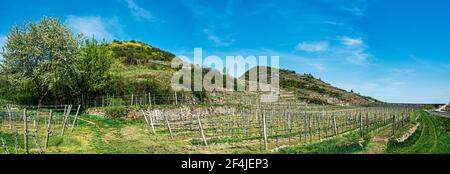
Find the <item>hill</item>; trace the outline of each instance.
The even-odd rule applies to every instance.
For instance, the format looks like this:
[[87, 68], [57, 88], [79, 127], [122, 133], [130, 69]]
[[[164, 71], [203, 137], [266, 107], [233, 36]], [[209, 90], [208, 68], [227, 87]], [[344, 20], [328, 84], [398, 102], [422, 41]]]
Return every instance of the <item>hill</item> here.
[[[142, 42], [134, 41], [114, 41], [107, 44], [107, 48], [111, 51], [113, 61], [110, 71], [111, 77], [111, 81], [107, 88], [103, 93], [96, 96], [89, 96], [91, 100], [100, 101], [103, 94], [107, 94], [110, 96], [120, 96], [137, 95], [151, 93], [154, 97], [155, 103], [172, 103], [174, 93], [171, 87], [171, 78], [177, 70], [171, 67], [171, 61], [175, 58], [174, 54], [163, 50]], [[311, 75], [307, 74], [302, 75], [290, 70], [280, 70], [280, 81], [281, 91], [280, 96], [283, 101], [300, 101], [306, 103], [340, 105], [353, 105], [368, 104], [377, 102], [377, 100], [337, 88], [320, 80], [315, 78]], [[202, 91], [200, 92], [195, 92], [191, 95], [181, 96], [180, 100], [187, 101], [231, 101], [237, 103], [243, 103], [254, 102], [260, 94], [248, 91], [237, 93], [228, 93], [216, 92], [210, 93]], [[33, 99], [33, 94], [28, 93], [23, 90], [17, 90], [11, 91], [14, 82], [7, 80], [10, 74], [0, 74], [0, 82], [3, 84], [0, 87], [0, 94], [14, 100], [24, 103], [32, 103]], [[207, 68], [202, 69], [204, 74], [212, 70]], [[228, 75], [224, 81], [235, 80]], [[249, 76], [247, 71], [242, 77]]]
[[[280, 84], [281, 92], [281, 98], [289, 100], [298, 100], [306, 103], [321, 104], [344, 105], [364, 105], [371, 104], [375, 103], [379, 101], [370, 97], [363, 96], [355, 93], [346, 91], [342, 89], [335, 87], [330, 84], [326, 83], [321, 80], [314, 77], [310, 74], [298, 74], [294, 71], [281, 69], [279, 71]], [[253, 71], [257, 71], [257, 66], [244, 74], [239, 79], [248, 79], [249, 72]], [[271, 70], [270, 68], [267, 73], [270, 74]], [[270, 82], [270, 76], [269, 79]]]

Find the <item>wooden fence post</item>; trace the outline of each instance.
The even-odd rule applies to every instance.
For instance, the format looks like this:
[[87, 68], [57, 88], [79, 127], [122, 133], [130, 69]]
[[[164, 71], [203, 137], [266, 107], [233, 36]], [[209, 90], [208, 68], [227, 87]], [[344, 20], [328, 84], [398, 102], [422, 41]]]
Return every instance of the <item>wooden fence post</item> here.
[[175, 105], [178, 105], [178, 101], [177, 92], [175, 90]]
[[151, 93], [148, 93], [148, 97], [150, 97], [148, 99], [150, 107], [152, 104], [152, 100]]

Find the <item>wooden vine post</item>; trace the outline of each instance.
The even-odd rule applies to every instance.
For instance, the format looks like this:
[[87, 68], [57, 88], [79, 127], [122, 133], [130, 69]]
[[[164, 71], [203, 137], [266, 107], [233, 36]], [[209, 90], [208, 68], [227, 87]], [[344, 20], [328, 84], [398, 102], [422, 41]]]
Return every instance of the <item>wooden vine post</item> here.
[[24, 134], [24, 143], [25, 153], [28, 154], [29, 154], [28, 139], [28, 132], [27, 117], [26, 110], [25, 108], [23, 114]]
[[309, 134], [308, 132], [309, 136], [309, 143], [312, 144], [312, 140], [313, 136], [312, 131], [312, 125], [313, 125], [311, 117], [313, 116], [308, 114], [308, 130]]
[[359, 130], [360, 128], [360, 136], [363, 137], [364, 137], [364, 128], [363, 123], [364, 125], [363, 121], [363, 118], [361, 113], [359, 113], [360, 126]]
[[304, 136], [304, 144], [307, 144], [307, 120], [306, 113], [304, 113], [304, 121], [303, 128], [304, 128], [303, 132]]
[[45, 139], [45, 149], [49, 148], [48, 147], [49, 138], [52, 133], [52, 110], [50, 110], [50, 114], [48, 119], [47, 130], [46, 136]]
[[15, 142], [15, 150], [16, 154], [20, 153], [18, 152], [19, 146], [19, 141], [18, 132], [16, 128], [14, 126], [13, 130], [14, 136], [15, 140], [14, 138]]
[[39, 144], [38, 139], [39, 141], [38, 134], [38, 126], [35, 119], [34, 121], [33, 119], [34, 131], [33, 137], [32, 135], [34, 141], [35, 147], [37, 150], [38, 148], [38, 153], [41, 154], [43, 153], [43, 151], [40, 145]]
[[291, 142], [291, 133], [292, 129], [291, 124], [291, 116], [290, 109], [289, 109], [287, 114], [288, 118], [288, 131], [289, 145]]
[[170, 124], [169, 120], [166, 115], [167, 114], [163, 114], [164, 117], [167, 125], [171, 140], [172, 138], [173, 140], [173, 136]]
[[334, 112], [332, 116], [333, 118], [333, 126], [334, 130], [333, 128], [334, 131], [334, 135], [336, 138], [337, 134], [338, 129], [337, 131], [337, 129], [336, 116]]
[[68, 105], [67, 110], [65, 112], [63, 123], [62, 127], [61, 136], [64, 136], [65, 129], [67, 124], [68, 118], [70, 114], [72, 107], [72, 105]]
[[[320, 142], [321, 139], [321, 126], [320, 122], [321, 120], [321, 116], [324, 116], [322, 115], [318, 115], [317, 120], [318, 118], [317, 122], [318, 120], [317, 126], [318, 124], [318, 138]], [[323, 112], [322, 113], [323, 115]]]
[[11, 125], [13, 125], [12, 118], [11, 109], [11, 105], [8, 105], [7, 107], [9, 119], [10, 128], [12, 131], [13, 126]]
[[149, 119], [148, 117], [147, 119], [147, 115], [146, 112], [142, 110], [142, 113], [147, 125], [147, 128], [149, 132], [149, 134], [151, 130], [153, 134], [156, 134], [155, 131], [152, 118], [151, 114], [148, 114]]
[[199, 113], [195, 114], [197, 115], [197, 118], [199, 126], [199, 130], [203, 141], [206, 146], [208, 146], [208, 145], [204, 132], [200, 117], [200, 114]]
[[396, 115], [394, 114], [392, 114], [392, 135], [396, 134], [395, 133], [396, 125]]
[[133, 106], [134, 100], [134, 94], [132, 94], [131, 97], [131, 101], [130, 106]]
[[78, 106], [75, 117], [74, 118], [71, 128], [71, 131], [72, 133], [75, 126], [79, 113], [81, 106], [82, 105], [78, 105]]
[[262, 117], [263, 115], [263, 130], [264, 140], [264, 144], [265, 150], [268, 150], [268, 137], [267, 133], [268, 134], [267, 130], [266, 115], [264, 110]]

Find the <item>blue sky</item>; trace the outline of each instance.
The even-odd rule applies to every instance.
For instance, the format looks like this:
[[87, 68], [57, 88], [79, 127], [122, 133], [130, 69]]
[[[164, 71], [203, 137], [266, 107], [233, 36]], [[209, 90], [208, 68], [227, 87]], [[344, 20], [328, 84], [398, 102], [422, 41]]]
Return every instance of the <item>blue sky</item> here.
[[0, 14], [0, 45], [5, 43], [7, 31], [15, 23], [20, 24], [27, 20], [37, 21], [43, 16], [58, 17], [75, 31], [100, 38], [124, 40], [139, 40], [180, 55], [190, 55], [195, 48], [203, 48], [204, 55], [217, 55], [221, 56], [232, 55], [275, 55], [280, 56], [280, 67], [295, 70], [300, 73], [310, 73], [333, 85], [389, 102], [442, 103], [450, 101], [450, 21], [450, 1], [430, 0], [393, 1], [389, 0], [290, 0], [279, 1], [257, 0], [223, 0], [219, 1], [199, 0], [179, 0], [167, 1], [145, 0], [112, 0], [108, 1], [70, 0], [63, 1], [55, 0], [46, 0], [34, 1], [16, 0], [2, 3]]

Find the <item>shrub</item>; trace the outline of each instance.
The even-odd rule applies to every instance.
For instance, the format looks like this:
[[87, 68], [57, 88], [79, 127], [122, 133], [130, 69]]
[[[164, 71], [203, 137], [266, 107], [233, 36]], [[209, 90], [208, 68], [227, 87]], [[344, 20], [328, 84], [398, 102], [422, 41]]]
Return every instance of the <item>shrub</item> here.
[[126, 117], [128, 113], [128, 109], [126, 107], [120, 106], [113, 106], [105, 108], [105, 111], [106, 117], [111, 118], [121, 118]]

